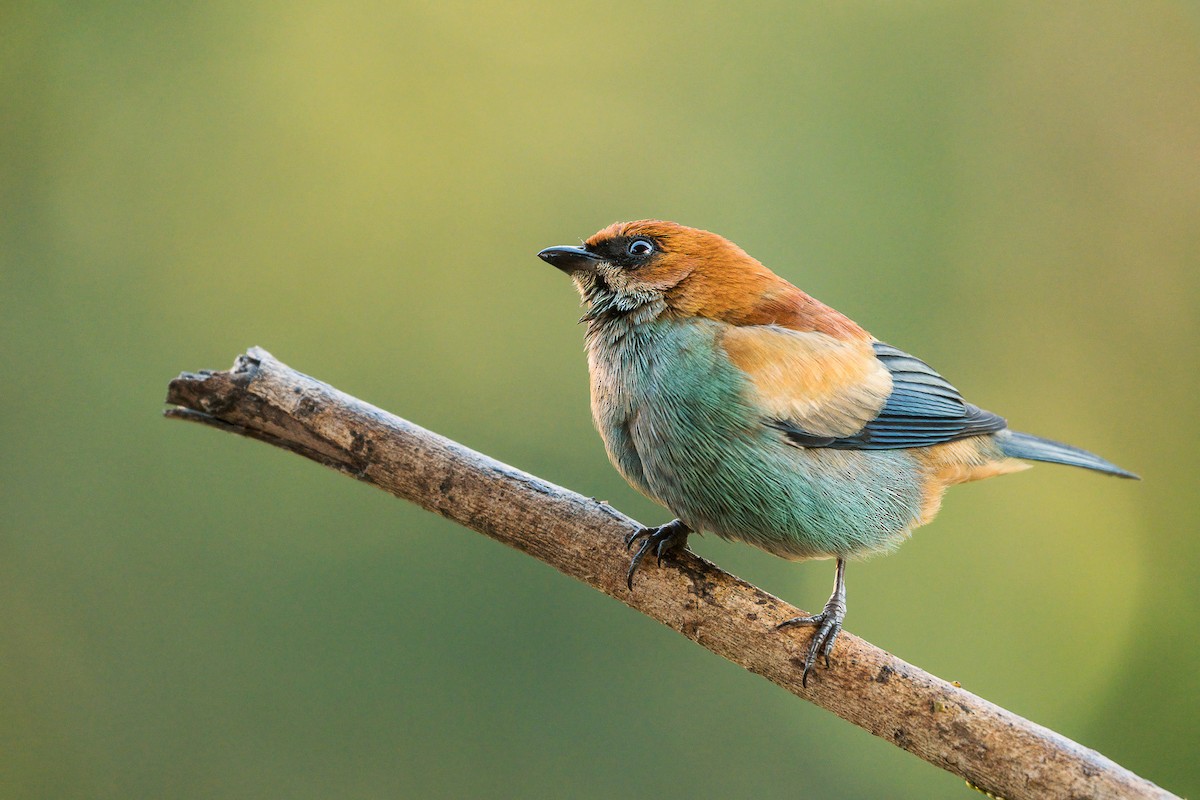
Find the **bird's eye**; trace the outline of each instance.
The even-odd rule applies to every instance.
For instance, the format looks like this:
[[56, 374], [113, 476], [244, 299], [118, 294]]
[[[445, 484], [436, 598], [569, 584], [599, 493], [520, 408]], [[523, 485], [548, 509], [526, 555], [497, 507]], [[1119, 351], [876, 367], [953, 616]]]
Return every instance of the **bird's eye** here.
[[638, 238], [630, 242], [627, 247], [627, 252], [632, 256], [639, 257], [643, 257], [653, 252], [654, 246], [652, 242], [646, 239]]

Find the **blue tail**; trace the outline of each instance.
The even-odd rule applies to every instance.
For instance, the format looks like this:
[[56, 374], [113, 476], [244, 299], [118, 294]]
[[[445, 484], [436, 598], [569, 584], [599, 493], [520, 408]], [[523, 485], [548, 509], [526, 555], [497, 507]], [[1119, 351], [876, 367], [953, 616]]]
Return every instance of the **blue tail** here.
[[1108, 461], [1092, 453], [1069, 445], [1023, 433], [1007, 430], [1003, 430], [994, 434], [994, 438], [1003, 453], [1010, 457], [1076, 466], [1124, 478], [1140, 479], [1138, 475], [1120, 468]]

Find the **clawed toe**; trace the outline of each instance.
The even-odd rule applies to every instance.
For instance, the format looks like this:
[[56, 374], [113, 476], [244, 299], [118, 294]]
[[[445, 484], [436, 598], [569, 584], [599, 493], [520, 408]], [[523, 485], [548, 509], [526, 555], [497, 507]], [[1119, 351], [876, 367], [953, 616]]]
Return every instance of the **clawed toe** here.
[[641, 528], [628, 534], [624, 538], [624, 543], [627, 550], [631, 548], [632, 546], [638, 539], [650, 536], [657, 529], [651, 528]]
[[825, 612], [812, 616], [792, 618], [778, 624], [777, 628], [795, 625], [816, 626], [817, 630], [813, 633], [804, 666], [802, 677], [802, 686], [806, 687], [809, 674], [820, 656], [824, 659], [826, 668], [830, 667], [830, 654], [841, 629], [841, 624], [844, 613], [839, 614], [828, 608]]
[[846, 611], [844, 581], [844, 560], [838, 559], [834, 593], [822, 612], [816, 615], [791, 618], [777, 624], [776, 629], [792, 626], [815, 626], [804, 665], [802, 676], [802, 684], [806, 689], [808, 677], [819, 656], [824, 659], [826, 668], [830, 668], [830, 654], [841, 630]]
[[671, 550], [685, 546], [690, 529], [681, 520], [675, 520], [664, 525], [651, 528], [642, 528], [627, 535], [624, 539], [627, 551], [640, 539], [645, 539], [632, 558], [626, 576], [627, 587], [632, 591], [634, 574], [645, 556], [654, 548], [657, 563], [661, 565], [664, 555]]

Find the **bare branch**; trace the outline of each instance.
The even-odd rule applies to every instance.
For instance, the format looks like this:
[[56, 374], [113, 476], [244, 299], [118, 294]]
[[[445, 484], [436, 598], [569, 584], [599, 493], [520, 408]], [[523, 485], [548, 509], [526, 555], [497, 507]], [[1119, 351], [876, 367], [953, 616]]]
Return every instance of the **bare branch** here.
[[806, 690], [800, 683], [810, 629], [775, 630], [774, 623], [804, 613], [688, 552], [668, 557], [662, 568], [647, 564], [630, 593], [623, 578], [629, 558], [621, 538], [639, 525], [614, 509], [496, 461], [294, 371], [260, 348], [253, 348], [227, 372], [183, 374], [170, 383], [167, 416], [207, 424], [285, 448], [374, 485], [522, 551], [652, 617], [704, 647], [994, 795], [1012, 800], [1058, 798], [1172, 798], [1170, 794], [1095, 752], [925, 672], [846, 632], [837, 640], [833, 668], [815, 671]]

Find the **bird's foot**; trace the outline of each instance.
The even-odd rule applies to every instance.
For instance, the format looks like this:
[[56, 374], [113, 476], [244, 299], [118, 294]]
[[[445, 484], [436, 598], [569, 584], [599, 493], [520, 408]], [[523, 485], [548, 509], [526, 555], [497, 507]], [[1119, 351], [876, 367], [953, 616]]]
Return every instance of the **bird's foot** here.
[[664, 554], [672, 550], [685, 547], [690, 530], [687, 525], [678, 519], [658, 527], [642, 528], [627, 535], [624, 540], [627, 550], [640, 539], [645, 539], [632, 558], [627, 573], [627, 586], [632, 591], [633, 577], [643, 558], [653, 549], [656, 556], [657, 563], [661, 565]]
[[781, 628], [795, 625], [812, 626], [816, 627], [811, 640], [802, 675], [802, 686], [806, 687], [809, 674], [819, 656], [824, 658], [826, 669], [830, 667], [829, 656], [842, 626], [846, 613], [845, 598], [834, 595], [825, 606], [823, 612], [812, 616], [797, 617], [780, 622], [776, 627]]

